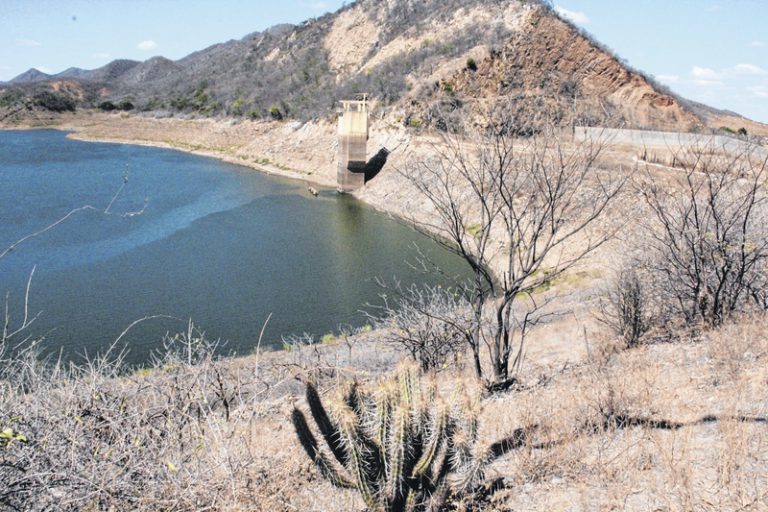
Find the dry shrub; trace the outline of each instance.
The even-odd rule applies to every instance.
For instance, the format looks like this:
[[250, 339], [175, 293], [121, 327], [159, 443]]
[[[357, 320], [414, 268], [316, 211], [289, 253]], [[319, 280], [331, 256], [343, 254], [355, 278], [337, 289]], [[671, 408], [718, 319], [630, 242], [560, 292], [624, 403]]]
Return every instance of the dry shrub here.
[[367, 314], [376, 328], [380, 329], [383, 341], [398, 347], [405, 351], [419, 366], [423, 372], [444, 370], [463, 356], [467, 346], [467, 333], [471, 330], [472, 320], [470, 306], [466, 299], [459, 291], [448, 288], [425, 286], [421, 287], [414, 285], [405, 289], [397, 282], [393, 287], [386, 288], [394, 296], [382, 295], [382, 304], [369, 307]]
[[652, 222], [648, 224], [646, 236], [642, 241], [647, 253], [646, 269], [654, 288], [654, 297], [670, 316], [688, 325], [718, 326], [739, 313], [765, 310], [768, 303], [766, 299], [766, 272], [768, 268], [768, 237], [765, 229], [768, 216], [768, 194], [765, 187], [768, 160], [749, 148], [727, 154], [712, 151], [713, 147], [704, 145], [683, 151], [680, 156], [691, 162], [685, 171], [669, 174], [669, 181], [655, 179], [651, 175], [639, 191], [647, 204]]
[[[5, 361], [0, 386], [0, 433], [8, 428], [27, 437], [28, 443], [18, 438], [0, 449], [0, 510], [96, 510], [113, 508], [117, 510], [360, 510], [364, 504], [355, 491], [333, 491], [302, 452], [290, 422], [291, 400], [282, 395], [272, 403], [259, 400], [269, 374], [239, 360], [220, 361], [208, 356], [204, 344], [185, 344], [195, 335], [178, 338], [154, 368], [126, 375], [114, 359], [101, 359], [81, 368], [46, 367], [27, 356]], [[487, 482], [500, 482], [501, 490], [460, 504], [468, 510], [601, 510], [762, 510], [768, 508], [768, 427], [768, 375], [765, 363], [768, 352], [767, 318], [757, 315], [708, 331], [698, 342], [647, 345], [551, 371], [550, 378], [485, 398], [477, 441], [482, 445], [525, 429], [523, 441], [486, 468]], [[455, 387], [458, 380], [472, 381], [470, 368], [462, 377], [446, 371], [437, 378], [440, 391]], [[323, 394], [333, 391], [338, 372], [322, 381]], [[295, 354], [271, 355], [286, 365]]]
[[650, 311], [650, 302], [646, 284], [635, 269], [629, 268], [620, 272], [612, 289], [608, 291], [606, 300], [601, 303], [599, 319], [605, 324], [618, 336], [622, 339], [626, 347], [631, 348], [640, 344], [646, 334], [652, 327]]
[[2, 360], [0, 407], [0, 422], [25, 436], [27, 442], [16, 442], [0, 451], [0, 509], [17, 510], [188, 510], [227, 508], [227, 504], [249, 502], [246, 490], [254, 462], [249, 433], [256, 409], [243, 406], [251, 399], [249, 375], [240, 373], [236, 366], [214, 358], [212, 347], [191, 328], [188, 335], [169, 340], [167, 350], [154, 367], [127, 374], [120, 354], [108, 354], [80, 366], [47, 365], [39, 363], [33, 351]]

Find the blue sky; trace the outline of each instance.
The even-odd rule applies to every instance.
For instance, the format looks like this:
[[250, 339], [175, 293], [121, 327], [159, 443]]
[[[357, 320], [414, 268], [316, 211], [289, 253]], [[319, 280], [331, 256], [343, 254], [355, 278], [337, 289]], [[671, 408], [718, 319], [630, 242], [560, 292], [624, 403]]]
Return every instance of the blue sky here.
[[632, 66], [656, 77], [659, 81], [684, 97], [719, 108], [732, 110], [755, 120], [768, 123], [768, 0], [560, 0], [557, 5], [563, 15], [568, 16], [613, 50]]
[[[73, 65], [91, 70], [117, 58], [146, 59], [155, 55], [176, 59], [213, 44], [242, 36], [278, 23], [295, 23], [336, 9], [343, 4], [342, 0], [133, 0], [0, 0], [0, 80], [7, 80], [33, 66], [53, 74]], [[729, 109], [768, 124], [768, 0], [557, 0], [557, 8], [591, 33], [634, 67], [653, 75], [682, 96], [720, 108]]]

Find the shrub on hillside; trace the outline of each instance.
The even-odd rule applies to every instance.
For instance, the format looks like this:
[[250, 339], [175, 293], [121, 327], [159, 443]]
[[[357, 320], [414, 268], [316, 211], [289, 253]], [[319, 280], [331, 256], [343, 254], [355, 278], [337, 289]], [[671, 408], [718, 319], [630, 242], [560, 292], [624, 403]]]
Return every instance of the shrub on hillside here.
[[75, 101], [70, 97], [57, 92], [47, 91], [43, 91], [34, 95], [33, 100], [33, 104], [47, 110], [56, 112], [75, 111], [76, 107]]
[[611, 328], [614, 333], [620, 337], [629, 348], [639, 345], [645, 334], [651, 329], [650, 300], [648, 294], [647, 287], [635, 269], [628, 269], [621, 272], [616, 280], [613, 289], [608, 292], [606, 299], [601, 305], [599, 319]]
[[24, 99], [24, 94], [21, 90], [15, 89], [9, 89], [0, 93], [0, 108], [13, 106], [21, 103]]
[[375, 327], [381, 330], [384, 341], [398, 346], [408, 353], [424, 372], [442, 369], [455, 360], [466, 350], [466, 335], [471, 325], [471, 311], [464, 297], [456, 291], [439, 287], [419, 287], [415, 285], [404, 290], [397, 286], [390, 290], [394, 296], [382, 295], [383, 304], [376, 306], [370, 306], [371, 311], [367, 313], [373, 322]]
[[233, 489], [247, 486], [239, 477], [253, 464], [253, 455], [239, 450], [243, 442], [237, 433], [253, 420], [253, 402], [243, 414], [244, 383], [234, 370], [214, 355], [214, 347], [190, 324], [187, 333], [167, 339], [153, 366], [133, 371], [122, 363], [123, 354], [112, 352], [80, 365], [46, 364], [32, 346], [22, 350], [0, 340], [0, 510], [191, 510], [220, 507], [222, 499], [241, 499]]
[[283, 114], [280, 109], [277, 105], [272, 105], [269, 109], [269, 113], [272, 119], [277, 120], [279, 121], [283, 119]]
[[127, 100], [122, 100], [117, 106], [118, 109], [124, 111], [129, 111], [134, 109], [135, 107], [133, 103], [131, 101]]
[[109, 101], [104, 101], [100, 103], [99, 103], [98, 107], [100, 110], [109, 112], [117, 109], [117, 107], [113, 102]]

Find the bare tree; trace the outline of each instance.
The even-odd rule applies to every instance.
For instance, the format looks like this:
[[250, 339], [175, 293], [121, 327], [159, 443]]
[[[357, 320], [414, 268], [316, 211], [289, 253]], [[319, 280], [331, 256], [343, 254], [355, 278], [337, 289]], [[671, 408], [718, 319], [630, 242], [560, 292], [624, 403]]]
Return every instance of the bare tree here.
[[642, 188], [642, 194], [656, 222], [648, 231], [653, 254], [649, 266], [657, 281], [662, 301], [668, 304], [672, 315], [680, 317], [687, 323], [703, 322], [710, 325], [719, 325], [730, 315], [751, 305], [764, 309], [766, 305], [766, 273], [768, 258], [768, 208], [765, 177], [768, 158], [747, 148], [736, 152], [710, 146], [698, 146], [679, 153], [672, 159], [683, 171], [671, 175], [671, 182], [660, 183], [658, 179], [650, 179]]
[[[481, 123], [466, 127], [457, 133], [445, 133], [435, 146], [432, 155], [401, 170], [402, 174], [426, 199], [433, 210], [429, 220], [413, 217], [414, 223], [448, 249], [463, 258], [472, 270], [472, 281], [466, 288], [472, 311], [472, 325], [467, 338], [473, 354], [476, 376], [483, 379], [480, 351], [484, 344], [489, 352], [493, 375], [488, 387], [504, 387], [510, 385], [510, 360], [518, 369], [523, 350], [524, 332], [534, 318], [530, 313], [539, 306], [534, 299], [534, 291], [576, 264], [607, 240], [609, 233], [594, 233], [586, 229], [598, 219], [626, 181], [627, 176], [619, 172], [612, 176], [599, 173], [595, 163], [603, 148], [601, 141], [589, 141], [579, 144], [566, 143], [559, 128], [550, 125], [529, 138], [515, 137], [517, 121], [506, 116], [503, 107], [486, 116]], [[515, 315], [515, 307], [525, 302], [523, 298], [530, 299], [527, 313]], [[483, 319], [489, 304], [491, 328], [484, 332]], [[514, 346], [518, 352], [511, 360]]]

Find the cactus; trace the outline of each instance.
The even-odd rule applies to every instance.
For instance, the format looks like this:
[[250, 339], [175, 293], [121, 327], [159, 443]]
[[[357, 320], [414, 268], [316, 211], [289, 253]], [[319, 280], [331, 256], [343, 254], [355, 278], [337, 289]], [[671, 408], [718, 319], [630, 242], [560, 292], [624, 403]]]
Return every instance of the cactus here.
[[460, 388], [449, 404], [438, 396], [434, 383], [423, 387], [418, 371], [412, 366], [402, 366], [394, 377], [386, 380], [373, 392], [362, 391], [358, 386], [352, 386], [326, 410], [313, 383], [306, 383], [306, 396], [312, 418], [327, 448], [321, 449], [303, 412], [295, 408], [292, 417], [299, 441], [308, 455], [323, 475], [335, 486], [358, 489], [370, 510], [386, 512], [438, 510], [449, 494], [469, 492], [482, 480], [483, 468], [502, 452], [488, 450], [478, 455], [476, 451], [478, 408]]

